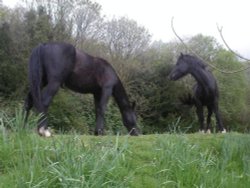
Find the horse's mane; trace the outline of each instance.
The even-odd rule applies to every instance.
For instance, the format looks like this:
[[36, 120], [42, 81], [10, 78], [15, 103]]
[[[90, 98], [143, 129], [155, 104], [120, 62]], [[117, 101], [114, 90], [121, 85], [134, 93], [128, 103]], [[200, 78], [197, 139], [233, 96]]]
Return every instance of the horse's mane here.
[[200, 66], [201, 68], [206, 69], [207, 68], [207, 64], [203, 62], [203, 61], [196, 57], [191, 55], [185, 54], [182, 58], [189, 62], [191, 62], [196, 65]]

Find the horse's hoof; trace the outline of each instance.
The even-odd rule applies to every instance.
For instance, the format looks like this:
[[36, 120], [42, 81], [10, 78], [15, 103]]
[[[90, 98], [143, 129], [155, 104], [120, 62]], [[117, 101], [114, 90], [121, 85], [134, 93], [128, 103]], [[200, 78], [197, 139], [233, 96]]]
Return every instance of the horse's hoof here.
[[226, 129], [224, 129], [220, 132], [222, 133], [223, 133], [223, 134], [227, 132]]
[[139, 136], [138, 130], [136, 128], [132, 128], [129, 133], [129, 135], [134, 136]]
[[97, 129], [99, 130], [95, 130], [95, 135], [98, 136], [103, 136], [104, 134], [104, 133], [103, 129]]
[[209, 134], [211, 134], [211, 130], [209, 129], [207, 129], [206, 133]]
[[50, 131], [48, 130], [50, 129], [44, 129], [46, 128], [43, 127], [39, 128], [38, 132], [40, 136], [49, 137], [53, 136], [52, 135]]
[[199, 134], [200, 133], [204, 134], [206, 132], [203, 130], [199, 130]]

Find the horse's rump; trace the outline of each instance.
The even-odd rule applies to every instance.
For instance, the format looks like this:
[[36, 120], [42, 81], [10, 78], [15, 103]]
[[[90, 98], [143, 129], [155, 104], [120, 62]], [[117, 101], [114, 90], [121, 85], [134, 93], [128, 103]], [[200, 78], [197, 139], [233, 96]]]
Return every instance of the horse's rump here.
[[31, 95], [33, 99], [34, 104], [38, 111], [43, 111], [43, 105], [41, 99], [41, 91], [42, 87], [46, 86], [50, 82], [60, 82], [60, 84], [63, 84], [64, 80], [68, 77], [74, 66], [75, 62], [75, 49], [72, 45], [68, 44], [60, 43], [49, 43], [47, 44], [41, 44], [35, 48], [32, 52], [29, 62], [29, 75], [30, 89]]

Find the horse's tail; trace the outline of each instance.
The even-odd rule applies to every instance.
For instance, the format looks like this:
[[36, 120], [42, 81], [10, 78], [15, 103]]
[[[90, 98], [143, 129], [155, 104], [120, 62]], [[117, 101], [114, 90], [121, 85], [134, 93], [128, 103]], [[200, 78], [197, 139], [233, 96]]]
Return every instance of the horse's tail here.
[[42, 74], [43, 72], [41, 62], [41, 45], [40, 45], [33, 49], [33, 50], [29, 60], [29, 74], [30, 90], [35, 108], [39, 111], [42, 111], [41, 91], [42, 79]]
[[182, 104], [191, 106], [195, 104], [195, 101], [193, 96], [189, 93], [189, 94], [179, 98], [179, 100], [180, 100]]

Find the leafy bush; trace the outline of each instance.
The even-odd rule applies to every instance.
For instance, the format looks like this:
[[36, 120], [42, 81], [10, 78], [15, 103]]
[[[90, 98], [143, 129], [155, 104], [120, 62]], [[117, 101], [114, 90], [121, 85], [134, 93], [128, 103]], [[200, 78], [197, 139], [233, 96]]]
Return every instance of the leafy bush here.
[[[245, 131], [249, 130], [250, 126], [249, 121], [250, 119], [248, 115], [249, 111], [249, 104], [246, 103], [249, 88], [246, 77], [245, 72], [241, 72], [233, 74], [224, 74], [219, 72], [215, 70], [214, 73], [216, 77], [219, 86], [220, 94], [220, 109], [225, 126], [229, 129], [236, 131]], [[215, 65], [221, 69], [230, 71], [235, 70], [239, 70], [243, 65], [236, 59], [234, 55], [222, 49], [218, 54], [216, 58]]]

